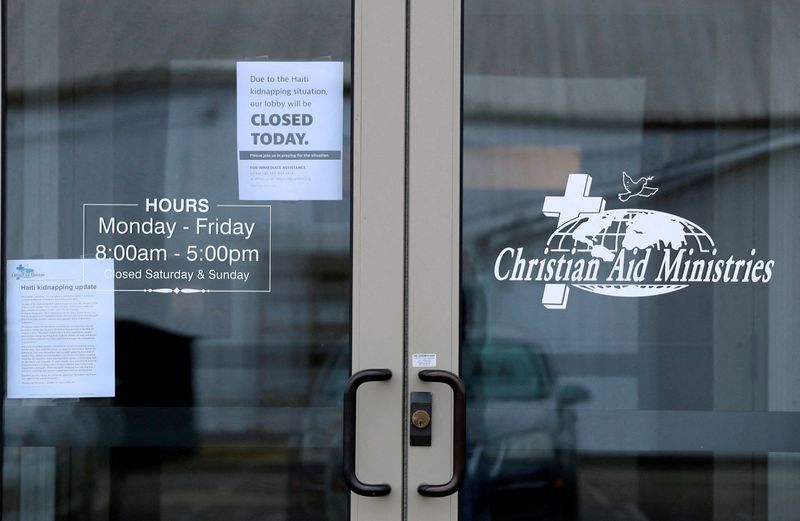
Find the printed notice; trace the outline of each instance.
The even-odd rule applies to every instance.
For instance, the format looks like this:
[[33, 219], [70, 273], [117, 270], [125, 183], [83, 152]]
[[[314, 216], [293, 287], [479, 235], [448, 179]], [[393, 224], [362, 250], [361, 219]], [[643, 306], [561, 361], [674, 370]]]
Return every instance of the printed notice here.
[[70, 259], [66, 260], [7, 260], [7, 323], [8, 327], [7, 372], [7, 398], [113, 397], [115, 385], [114, 338], [114, 277], [107, 274], [113, 273], [113, 260]]
[[437, 363], [437, 355], [434, 353], [413, 353], [412, 356], [412, 367], [419, 368], [417, 367], [428, 368], [436, 367]]
[[343, 90], [343, 62], [321, 62], [237, 62], [237, 130], [239, 198], [243, 200], [342, 200]]

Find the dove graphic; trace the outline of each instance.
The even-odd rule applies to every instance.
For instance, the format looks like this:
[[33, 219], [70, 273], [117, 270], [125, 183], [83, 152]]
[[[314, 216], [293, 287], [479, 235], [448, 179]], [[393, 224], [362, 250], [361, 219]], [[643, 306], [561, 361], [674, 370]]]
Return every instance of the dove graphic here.
[[623, 170], [623, 186], [626, 192], [618, 194], [619, 201], [625, 202], [629, 199], [636, 196], [649, 197], [655, 194], [659, 189], [647, 186], [648, 181], [652, 181], [653, 177], [641, 177], [635, 181], [625, 172]]

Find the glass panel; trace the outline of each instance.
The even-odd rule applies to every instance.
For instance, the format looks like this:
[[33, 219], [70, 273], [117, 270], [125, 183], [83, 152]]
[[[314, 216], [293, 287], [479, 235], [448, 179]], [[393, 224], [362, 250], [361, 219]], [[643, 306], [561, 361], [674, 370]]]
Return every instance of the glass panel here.
[[[3, 206], [5, 259], [21, 260], [20, 276], [36, 276], [37, 259], [76, 260], [86, 251], [84, 267], [96, 265], [95, 257], [113, 258], [117, 277], [112, 299], [85, 304], [97, 323], [113, 324], [115, 342], [97, 328], [86, 341], [115, 355], [112, 391], [97, 397], [5, 398], [2, 517], [8, 520], [246, 520], [346, 520], [348, 496], [341, 480], [341, 393], [350, 368], [350, 64], [352, 48], [352, 2], [311, 0], [239, 1], [16, 0], [5, 2], [6, 103]], [[343, 109], [341, 152], [343, 199], [326, 201], [241, 201], [237, 181], [237, 60], [295, 62], [344, 62], [344, 83], [334, 85], [332, 100]], [[7, 354], [15, 328], [35, 311], [13, 306], [9, 295]], [[142, 225], [121, 235], [97, 230], [110, 219]], [[27, 361], [27, 370], [51, 374], [61, 369]], [[81, 378], [100, 370], [101, 361], [90, 356]], [[174, 224], [174, 234], [153, 229], [162, 221]], [[114, 317], [105, 316], [101, 303], [114, 302]], [[58, 262], [46, 265], [67, 272], [74, 263]], [[219, 225], [192, 229], [201, 217]], [[156, 210], [146, 206], [147, 200], [169, 200]], [[58, 353], [48, 358], [62, 364], [73, 359]], [[50, 333], [56, 344], [68, 335], [62, 330]]]
[[800, 421], [799, 357], [797, 348], [800, 278], [796, 274], [800, 209], [798, 106], [799, 13], [795, 3], [782, 1], [570, 1], [465, 0], [464, 31], [462, 286], [463, 312], [462, 372], [468, 391], [468, 477], [460, 498], [460, 518], [471, 521], [532, 519], [665, 520], [800, 519], [800, 444], [795, 434]]

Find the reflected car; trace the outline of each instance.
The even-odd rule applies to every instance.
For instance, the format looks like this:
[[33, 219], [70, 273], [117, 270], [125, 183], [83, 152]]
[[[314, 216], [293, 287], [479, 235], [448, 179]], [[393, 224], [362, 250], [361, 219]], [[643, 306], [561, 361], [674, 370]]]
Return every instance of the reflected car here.
[[543, 519], [574, 519], [577, 511], [577, 476], [575, 454], [575, 413], [571, 406], [590, 399], [589, 391], [579, 386], [559, 384], [546, 356], [537, 344], [501, 339], [480, 339], [466, 342], [462, 349], [461, 374], [467, 389], [468, 450], [466, 479], [460, 494], [461, 521]]

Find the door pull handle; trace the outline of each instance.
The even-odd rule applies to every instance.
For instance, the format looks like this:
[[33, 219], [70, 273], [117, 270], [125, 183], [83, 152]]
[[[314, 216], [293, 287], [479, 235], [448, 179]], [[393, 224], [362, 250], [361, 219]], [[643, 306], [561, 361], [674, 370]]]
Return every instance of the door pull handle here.
[[369, 369], [360, 371], [352, 375], [346, 385], [344, 393], [343, 428], [343, 465], [345, 482], [352, 492], [362, 496], [373, 497], [388, 496], [392, 487], [388, 484], [369, 484], [361, 482], [356, 475], [356, 414], [357, 392], [359, 386], [368, 382], [389, 380], [393, 374], [390, 369]]
[[427, 484], [421, 484], [418, 488], [418, 493], [423, 496], [430, 497], [443, 497], [451, 495], [457, 492], [465, 477], [466, 445], [466, 400], [464, 383], [458, 376], [451, 372], [442, 370], [423, 370], [418, 373], [420, 379], [427, 382], [443, 383], [451, 387], [454, 394], [453, 427], [453, 466], [452, 477], [447, 483], [435, 485]]

